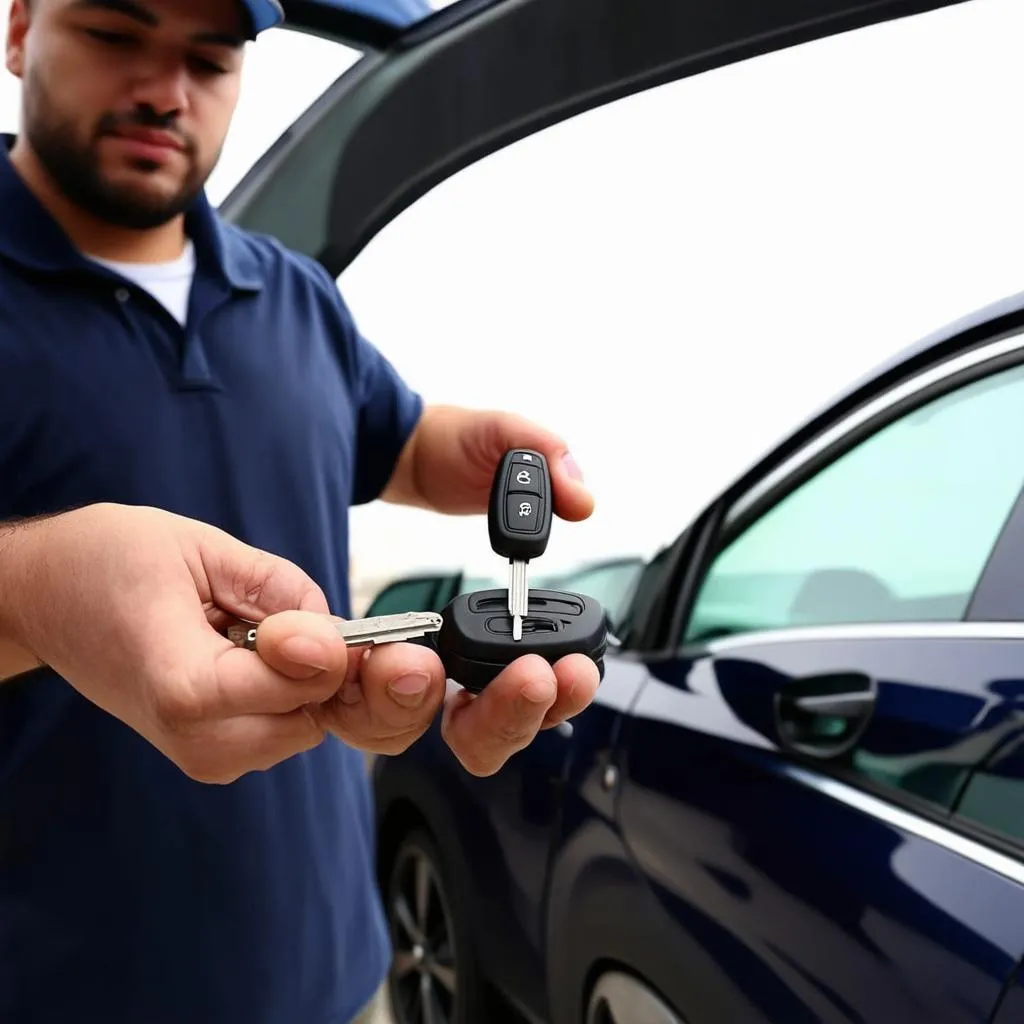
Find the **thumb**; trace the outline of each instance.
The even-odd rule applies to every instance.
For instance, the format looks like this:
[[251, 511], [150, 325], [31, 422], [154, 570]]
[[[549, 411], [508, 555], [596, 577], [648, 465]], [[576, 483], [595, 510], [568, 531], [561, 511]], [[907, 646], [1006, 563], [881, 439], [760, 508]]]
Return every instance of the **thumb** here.
[[547, 455], [549, 466], [556, 513], [562, 518], [568, 521], [579, 521], [587, 519], [594, 511], [594, 498], [584, 483], [582, 473], [573, 455], [564, 444], [557, 447], [551, 455]]
[[319, 673], [326, 673], [335, 679], [338, 687], [344, 682], [349, 660], [347, 644], [337, 630], [334, 618], [309, 611], [285, 611], [272, 614], [261, 622], [256, 634], [257, 651], [264, 662], [283, 675], [298, 679], [310, 678]]

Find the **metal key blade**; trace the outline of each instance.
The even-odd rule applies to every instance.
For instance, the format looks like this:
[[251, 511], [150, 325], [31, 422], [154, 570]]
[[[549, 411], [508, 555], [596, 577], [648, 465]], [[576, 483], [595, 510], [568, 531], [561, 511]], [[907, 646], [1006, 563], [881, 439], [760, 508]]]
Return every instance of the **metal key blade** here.
[[508, 609], [513, 621], [513, 640], [519, 642], [522, 638], [522, 621], [528, 611], [528, 590], [527, 561], [512, 559], [510, 563], [510, 572], [508, 594]]
[[420, 637], [428, 633], [440, 630], [442, 623], [442, 615], [434, 612], [407, 612], [395, 614], [375, 616], [363, 619], [339, 622], [336, 627], [348, 646], [363, 644], [373, 644], [399, 642]]
[[[410, 640], [441, 629], [443, 620], [440, 614], [433, 612], [407, 612], [335, 622], [337, 630], [348, 646], [372, 645]], [[240, 623], [228, 627], [227, 636], [235, 645], [256, 650], [256, 626], [251, 623]]]

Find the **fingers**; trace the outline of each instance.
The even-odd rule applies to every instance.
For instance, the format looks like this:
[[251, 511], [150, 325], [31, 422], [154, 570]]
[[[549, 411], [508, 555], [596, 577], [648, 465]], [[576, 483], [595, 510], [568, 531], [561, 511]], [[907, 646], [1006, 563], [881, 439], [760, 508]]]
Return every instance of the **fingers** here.
[[594, 498], [584, 484], [582, 473], [572, 454], [562, 445], [558, 445], [552, 454], [544, 453], [548, 461], [550, 471], [555, 513], [564, 520], [575, 522], [585, 520], [594, 512]]
[[594, 511], [594, 498], [584, 483], [581, 470], [561, 437], [523, 417], [505, 413], [487, 415], [482, 419], [474, 416], [473, 439], [480, 448], [479, 461], [493, 474], [500, 458], [511, 448], [531, 448], [543, 454], [549, 465], [554, 502], [553, 512], [566, 521], [581, 521], [587, 519]]
[[578, 715], [590, 705], [594, 698], [600, 683], [600, 673], [595, 663], [584, 655], [576, 654], [565, 657], [557, 662], [554, 667], [558, 685], [558, 696], [546, 715], [542, 728], [551, 728]]
[[473, 697], [466, 693], [459, 693], [446, 703], [442, 720], [442, 734], [455, 755], [470, 774], [485, 776], [497, 772], [510, 756], [527, 746], [534, 738], [560, 696], [561, 683], [555, 669], [538, 655], [526, 655], [516, 660], [496, 677], [479, 696]]
[[325, 732], [312, 715], [303, 710], [296, 710], [283, 715], [255, 714], [205, 722], [184, 740], [179, 739], [162, 750], [188, 776], [199, 783], [227, 784], [252, 771], [266, 770], [296, 754], [313, 749], [322, 742]]
[[344, 741], [365, 751], [390, 755], [402, 752], [428, 729], [444, 699], [445, 675], [440, 660], [432, 650], [418, 644], [394, 643], [370, 649], [362, 654], [350, 650], [350, 670], [342, 690], [319, 709], [320, 721]]
[[527, 746], [542, 728], [549, 728], [581, 712], [591, 702], [599, 684], [599, 671], [593, 661], [582, 655], [572, 655], [559, 660], [553, 667], [537, 655], [528, 655], [514, 661], [476, 697], [464, 691], [456, 692], [446, 703], [442, 723], [442, 734], [455, 755], [471, 774], [483, 776], [496, 773], [512, 755]]

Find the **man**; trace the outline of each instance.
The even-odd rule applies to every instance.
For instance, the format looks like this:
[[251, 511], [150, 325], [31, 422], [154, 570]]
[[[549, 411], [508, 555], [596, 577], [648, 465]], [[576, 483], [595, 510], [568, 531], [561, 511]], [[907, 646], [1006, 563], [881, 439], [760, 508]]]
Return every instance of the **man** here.
[[[23, 81], [22, 134], [0, 146], [0, 674], [0, 888], [0, 1021], [122, 1024], [344, 1024], [366, 1006], [386, 973], [389, 949], [374, 883], [371, 808], [361, 751], [398, 753], [422, 734], [443, 704], [445, 680], [438, 659], [422, 646], [395, 645], [352, 657], [331, 628], [329, 614], [348, 614], [346, 506], [382, 498], [458, 514], [483, 510], [496, 461], [509, 446], [540, 447], [552, 461], [557, 514], [585, 519], [592, 504], [560, 439], [513, 416], [424, 406], [381, 355], [359, 336], [333, 282], [314, 262], [220, 223], [202, 193], [236, 106], [244, 41], [280, 19], [274, 3], [257, 0], [13, 0], [6, 66]], [[595, 665], [578, 656], [551, 668], [538, 658], [520, 658], [479, 697], [453, 696], [441, 712], [446, 739], [469, 772], [491, 774], [537, 733], [586, 707], [598, 682]], [[234, 617], [261, 620], [258, 654], [233, 647], [221, 631]]]

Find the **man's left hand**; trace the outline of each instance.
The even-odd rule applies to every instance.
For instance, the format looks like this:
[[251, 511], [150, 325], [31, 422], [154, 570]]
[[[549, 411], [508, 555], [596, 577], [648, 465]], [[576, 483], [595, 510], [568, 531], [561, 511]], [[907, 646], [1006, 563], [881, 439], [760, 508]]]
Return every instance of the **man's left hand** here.
[[432, 406], [427, 408], [402, 455], [392, 479], [382, 496], [385, 501], [428, 508], [446, 514], [478, 514], [486, 512], [493, 478], [501, 458], [512, 448], [529, 448], [544, 454], [549, 466], [554, 500], [553, 513], [566, 521], [582, 521], [591, 515], [595, 504], [565, 441], [557, 435], [519, 416], [502, 412], [480, 412], [456, 407]]
[[[550, 468], [554, 514], [566, 521], [582, 521], [591, 515], [595, 503], [563, 438], [523, 418], [505, 412], [480, 412], [454, 407], [433, 406], [426, 409], [383, 496], [384, 500], [431, 509], [446, 514], [480, 514], [486, 512], [495, 472], [504, 454], [512, 448], [530, 448], [544, 455]], [[464, 766], [475, 775], [495, 773], [512, 754], [527, 746], [540, 730], [560, 724], [584, 710], [593, 699], [600, 681], [597, 666], [583, 655], [570, 655], [551, 666], [538, 655], [525, 655], [512, 662], [478, 697], [461, 690], [446, 697], [441, 727], [447, 743]]]

